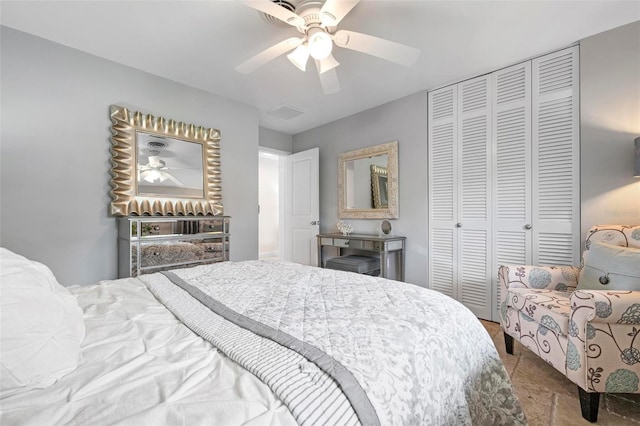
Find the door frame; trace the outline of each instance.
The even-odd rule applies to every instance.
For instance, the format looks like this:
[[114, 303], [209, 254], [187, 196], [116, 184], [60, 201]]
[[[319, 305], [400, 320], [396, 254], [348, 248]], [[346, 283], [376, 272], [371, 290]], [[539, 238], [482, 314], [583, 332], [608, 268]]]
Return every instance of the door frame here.
[[[279, 230], [278, 235], [279, 240], [278, 247], [278, 257], [283, 260], [285, 259], [286, 225], [286, 206], [285, 202], [286, 196], [285, 192], [287, 189], [286, 185], [287, 177], [286, 158], [293, 153], [290, 152], [271, 148], [268, 147], [258, 146], [258, 154], [264, 153], [278, 156], [279, 160], [278, 192], [279, 196], [278, 205], [279, 210], [278, 221]], [[259, 250], [258, 252], [258, 258], [260, 255]]]

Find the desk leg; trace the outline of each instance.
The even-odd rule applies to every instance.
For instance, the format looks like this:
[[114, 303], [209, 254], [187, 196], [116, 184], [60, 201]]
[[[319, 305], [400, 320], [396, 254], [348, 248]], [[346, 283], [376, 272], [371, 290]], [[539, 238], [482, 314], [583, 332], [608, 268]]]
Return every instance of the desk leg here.
[[387, 275], [387, 252], [381, 252], [380, 255], [380, 276], [384, 278], [388, 278]]
[[399, 269], [399, 273], [400, 281], [403, 282], [405, 281], [405, 252], [404, 248], [398, 253], [399, 259], [399, 264], [400, 262]]
[[324, 269], [323, 260], [322, 245], [320, 241], [320, 239], [318, 239], [317, 246], [318, 265], [317, 266]]

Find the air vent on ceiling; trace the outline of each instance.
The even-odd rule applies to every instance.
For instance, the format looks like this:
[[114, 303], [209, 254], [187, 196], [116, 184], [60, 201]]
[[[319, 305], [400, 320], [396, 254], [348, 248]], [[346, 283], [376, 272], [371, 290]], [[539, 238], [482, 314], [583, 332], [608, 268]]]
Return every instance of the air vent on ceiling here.
[[273, 110], [266, 113], [284, 119], [292, 119], [304, 113], [290, 106], [284, 104], [279, 106]]
[[155, 140], [147, 142], [147, 146], [151, 148], [162, 149], [166, 148], [167, 147], [167, 143], [163, 141]]
[[[272, 2], [294, 13], [296, 8], [292, 1], [282, 0], [272, 0]], [[286, 27], [290, 26], [289, 25], [276, 18], [269, 14], [263, 13], [263, 17], [270, 23]]]

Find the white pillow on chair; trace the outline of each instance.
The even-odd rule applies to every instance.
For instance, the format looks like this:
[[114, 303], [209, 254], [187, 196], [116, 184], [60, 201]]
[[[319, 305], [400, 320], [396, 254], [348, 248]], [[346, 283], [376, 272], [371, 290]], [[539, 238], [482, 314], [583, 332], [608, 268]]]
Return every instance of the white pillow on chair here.
[[581, 270], [577, 290], [635, 290], [640, 291], [640, 249], [631, 247], [618, 246], [599, 242], [593, 242], [589, 250], [584, 252], [583, 257], [584, 266]]
[[29, 260], [4, 248], [0, 248], [0, 397], [4, 397], [26, 390], [49, 387], [61, 377], [77, 368], [81, 342], [84, 337], [85, 329], [82, 311], [79, 307], [76, 298], [57, 282], [52, 272], [43, 264]]

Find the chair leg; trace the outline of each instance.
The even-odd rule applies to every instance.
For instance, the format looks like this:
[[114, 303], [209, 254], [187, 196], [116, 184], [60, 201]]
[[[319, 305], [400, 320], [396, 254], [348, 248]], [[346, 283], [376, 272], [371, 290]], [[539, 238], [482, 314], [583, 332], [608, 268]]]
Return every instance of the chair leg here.
[[506, 349], [506, 352], [511, 355], [513, 355], [513, 345], [514, 341], [513, 337], [504, 332], [504, 337]]
[[578, 387], [579, 396], [581, 407], [582, 417], [592, 423], [597, 421], [598, 409], [599, 405], [600, 393], [594, 393], [588, 392], [584, 390], [579, 386]]

